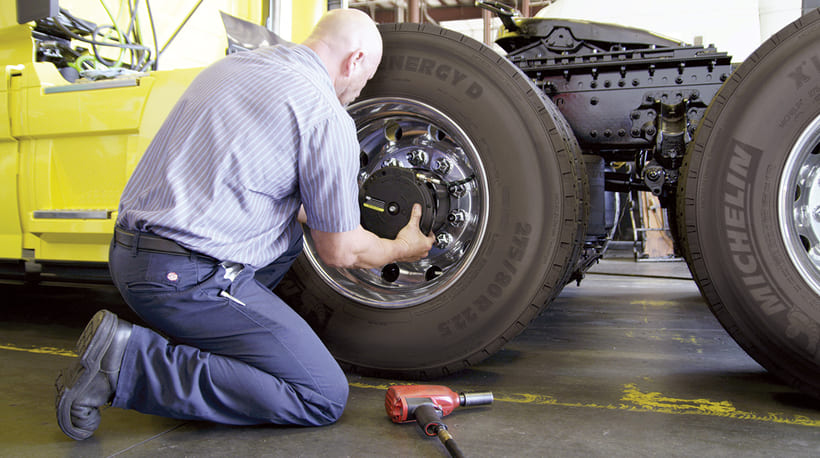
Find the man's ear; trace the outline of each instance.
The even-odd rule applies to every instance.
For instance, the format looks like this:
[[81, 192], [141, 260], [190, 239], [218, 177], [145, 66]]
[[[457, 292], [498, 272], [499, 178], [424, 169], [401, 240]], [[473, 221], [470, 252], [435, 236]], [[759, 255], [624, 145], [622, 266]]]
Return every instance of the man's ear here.
[[364, 62], [365, 54], [363, 50], [357, 49], [348, 55], [343, 64], [343, 73], [345, 77], [350, 77], [357, 66], [361, 66]]

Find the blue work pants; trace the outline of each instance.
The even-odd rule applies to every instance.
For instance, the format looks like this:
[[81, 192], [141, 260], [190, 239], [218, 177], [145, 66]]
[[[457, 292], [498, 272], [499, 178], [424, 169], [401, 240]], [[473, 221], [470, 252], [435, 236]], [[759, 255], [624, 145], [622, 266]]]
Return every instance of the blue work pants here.
[[343, 411], [348, 395], [348, 385], [345, 375], [318, 337], [300, 316], [271, 291], [301, 252], [302, 243], [300, 238], [279, 260], [258, 271], [245, 266], [232, 280], [232, 269], [217, 260], [196, 254], [185, 256], [141, 251], [112, 242], [109, 261], [112, 276], [125, 301], [152, 329], [135, 325], [125, 351], [113, 406], [178, 419], [207, 420], [225, 424], [245, 425], [266, 423], [306, 425], [325, 425], [335, 422]]

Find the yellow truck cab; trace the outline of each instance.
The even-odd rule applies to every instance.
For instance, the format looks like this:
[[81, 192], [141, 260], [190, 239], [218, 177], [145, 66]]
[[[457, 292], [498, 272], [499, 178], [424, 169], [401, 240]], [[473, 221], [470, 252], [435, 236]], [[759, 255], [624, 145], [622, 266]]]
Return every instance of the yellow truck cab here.
[[44, 279], [51, 277], [71, 277], [75, 280], [106, 280], [108, 248], [114, 228], [120, 194], [139, 159], [175, 102], [200, 68], [150, 71], [94, 81], [82, 79], [70, 83], [51, 62], [37, 61], [36, 43], [32, 35], [34, 22], [18, 23], [17, 5], [37, 3], [27, 0], [0, 0], [0, 70], [2, 77], [0, 88], [0, 225], [0, 276], [36, 275]]

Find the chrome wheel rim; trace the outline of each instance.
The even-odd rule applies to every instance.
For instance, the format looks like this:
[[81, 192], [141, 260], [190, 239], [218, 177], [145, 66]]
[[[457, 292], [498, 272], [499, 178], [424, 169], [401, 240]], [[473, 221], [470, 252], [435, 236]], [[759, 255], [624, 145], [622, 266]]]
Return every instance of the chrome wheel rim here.
[[778, 210], [781, 232], [790, 260], [816, 294], [820, 295], [820, 115], [802, 133], [789, 154], [779, 185]]
[[443, 293], [456, 284], [474, 259], [486, 231], [488, 208], [488, 194], [486, 174], [476, 147], [460, 126], [440, 110], [418, 101], [399, 98], [374, 98], [358, 102], [348, 107], [348, 111], [355, 121], [361, 150], [361, 166], [358, 178], [359, 187], [378, 170], [389, 165], [422, 170], [437, 177], [450, 185], [448, 222], [436, 231], [436, 243], [426, 258], [416, 262], [400, 262], [377, 269], [345, 269], [329, 267], [323, 263], [316, 253], [309, 235], [305, 237], [305, 255], [321, 279], [338, 293], [358, 303], [373, 307], [396, 309], [410, 307], [426, 302]]

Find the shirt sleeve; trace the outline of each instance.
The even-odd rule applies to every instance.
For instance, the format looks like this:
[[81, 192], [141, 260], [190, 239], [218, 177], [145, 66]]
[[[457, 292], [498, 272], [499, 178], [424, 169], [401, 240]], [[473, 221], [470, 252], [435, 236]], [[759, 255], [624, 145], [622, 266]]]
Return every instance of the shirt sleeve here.
[[307, 224], [310, 228], [325, 232], [346, 232], [356, 229], [360, 223], [357, 176], [359, 165], [359, 146], [355, 131], [355, 124], [350, 116], [343, 112], [342, 114], [329, 116], [305, 133], [300, 143], [299, 162], [299, 191], [307, 216]]

